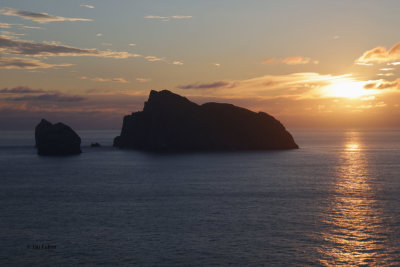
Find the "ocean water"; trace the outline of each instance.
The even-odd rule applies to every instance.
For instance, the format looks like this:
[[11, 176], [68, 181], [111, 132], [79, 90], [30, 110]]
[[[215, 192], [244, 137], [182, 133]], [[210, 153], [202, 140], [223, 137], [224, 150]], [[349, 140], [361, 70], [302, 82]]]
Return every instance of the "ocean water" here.
[[[378, 266], [400, 266], [400, 130], [366, 131], [351, 130], [341, 131], [292, 130], [293, 136], [302, 149], [289, 151], [260, 152], [159, 154], [114, 149], [111, 145], [117, 131], [78, 131], [83, 140], [83, 152], [80, 156], [62, 157], [40, 157], [35, 154], [33, 132], [0, 132], [0, 266], [67, 266], [76, 265], [201, 266], [217, 265], [256, 266], [327, 266], [331, 265]], [[103, 146], [99, 148], [89, 148], [90, 142], [100, 142]]]

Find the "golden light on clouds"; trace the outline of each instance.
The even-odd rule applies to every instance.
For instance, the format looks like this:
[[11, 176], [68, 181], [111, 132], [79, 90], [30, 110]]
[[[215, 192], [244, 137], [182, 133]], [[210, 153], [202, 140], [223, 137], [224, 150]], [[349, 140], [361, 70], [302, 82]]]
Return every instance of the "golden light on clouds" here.
[[398, 42], [390, 48], [389, 49], [385, 47], [381, 46], [378, 46], [374, 48], [363, 53], [363, 55], [359, 58], [358, 58], [356, 62], [361, 63], [371, 64], [372, 63], [380, 63], [391, 62], [400, 60], [400, 42]]

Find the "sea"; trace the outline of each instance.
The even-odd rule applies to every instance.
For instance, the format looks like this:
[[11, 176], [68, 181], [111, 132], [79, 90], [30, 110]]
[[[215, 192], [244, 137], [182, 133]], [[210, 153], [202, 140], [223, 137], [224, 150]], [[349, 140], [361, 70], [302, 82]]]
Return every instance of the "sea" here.
[[[215, 153], [153, 153], [112, 148], [112, 141], [119, 131], [77, 131], [82, 139], [82, 154], [77, 156], [59, 157], [37, 156], [34, 144], [34, 133], [27, 131], [0, 131], [0, 266], [188, 266], [395, 266], [400, 266], [400, 129], [372, 130], [318, 130], [290, 129], [299, 146], [299, 150]], [[90, 147], [91, 142], [100, 142], [101, 147]]]

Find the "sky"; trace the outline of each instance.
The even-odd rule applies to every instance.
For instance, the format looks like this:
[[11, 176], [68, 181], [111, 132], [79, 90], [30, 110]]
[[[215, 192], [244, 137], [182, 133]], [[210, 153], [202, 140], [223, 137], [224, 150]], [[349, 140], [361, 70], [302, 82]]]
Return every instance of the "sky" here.
[[151, 90], [169, 90], [184, 96], [197, 103], [216, 102], [230, 103], [256, 111], [264, 111], [274, 116], [288, 128], [383, 128], [400, 127], [400, 15], [400, 1], [341, 0], [335, 1], [313, 0], [296, 1], [218, 0], [136, 0], [69, 0], [1, 0], [0, 5], [0, 130], [31, 129], [43, 118], [56, 122], [61, 121], [77, 129], [120, 129], [124, 115], [141, 110]]

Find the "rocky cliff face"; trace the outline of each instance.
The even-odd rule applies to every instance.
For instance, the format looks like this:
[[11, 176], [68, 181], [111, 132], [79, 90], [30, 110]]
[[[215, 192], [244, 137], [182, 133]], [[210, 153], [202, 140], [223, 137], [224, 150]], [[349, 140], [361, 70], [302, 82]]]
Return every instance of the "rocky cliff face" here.
[[53, 124], [44, 119], [42, 119], [40, 123], [36, 126], [35, 131], [35, 138], [37, 151], [39, 155], [67, 155], [80, 154], [81, 152], [80, 146], [81, 142], [81, 138], [68, 126], [62, 123]]
[[230, 104], [210, 103], [198, 105], [183, 97], [166, 90], [158, 92], [151, 90], [149, 98], [145, 103], [143, 111], [133, 113], [124, 117], [121, 135], [115, 138], [114, 146], [122, 148], [163, 151], [203, 151], [265, 150], [294, 149], [298, 148], [291, 135], [277, 119], [263, 112], [256, 113]]

